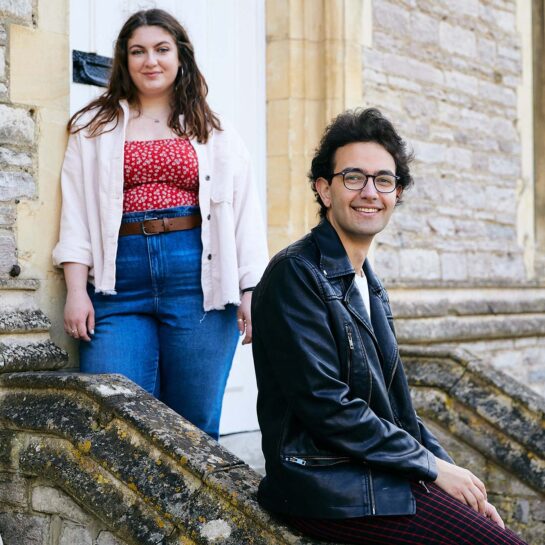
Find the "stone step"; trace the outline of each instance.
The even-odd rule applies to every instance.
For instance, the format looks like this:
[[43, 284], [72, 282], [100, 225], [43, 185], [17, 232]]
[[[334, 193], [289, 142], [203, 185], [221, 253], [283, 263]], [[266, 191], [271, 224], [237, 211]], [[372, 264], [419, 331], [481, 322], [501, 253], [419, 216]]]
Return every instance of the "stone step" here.
[[35, 333], [40, 332], [48, 332], [51, 325], [49, 320], [41, 310], [36, 310], [28, 309], [26, 310], [7, 310], [9, 311], [0, 310], [0, 335], [17, 333], [18, 334], [31, 332]]
[[28, 310], [36, 308], [36, 291], [39, 286], [39, 281], [31, 279], [5, 278], [0, 277], [0, 307], [1, 311]]
[[12, 340], [0, 342], [0, 373], [4, 373], [18, 371], [31, 371], [54, 370], [60, 369], [67, 366], [68, 360], [68, 356], [65, 351], [60, 348], [50, 340], [29, 341], [24, 341], [23, 337], [17, 343]]

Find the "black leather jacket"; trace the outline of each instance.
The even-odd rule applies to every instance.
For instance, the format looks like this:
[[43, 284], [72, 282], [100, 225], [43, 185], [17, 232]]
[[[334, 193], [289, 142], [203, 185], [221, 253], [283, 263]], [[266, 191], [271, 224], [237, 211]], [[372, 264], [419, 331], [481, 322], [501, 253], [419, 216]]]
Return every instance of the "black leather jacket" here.
[[414, 412], [405, 375], [399, 356], [387, 294], [366, 260], [364, 267], [370, 291], [371, 323], [354, 280], [355, 272], [334, 229], [325, 219], [310, 233], [275, 256], [254, 292], [252, 302], [253, 350], [258, 386], [258, 414], [266, 463], [266, 475], [259, 487], [258, 500], [268, 510], [299, 516], [337, 518], [377, 515], [401, 515], [415, 513], [415, 504], [410, 487], [410, 481], [434, 481], [437, 475], [434, 455], [446, 460], [452, 460]]

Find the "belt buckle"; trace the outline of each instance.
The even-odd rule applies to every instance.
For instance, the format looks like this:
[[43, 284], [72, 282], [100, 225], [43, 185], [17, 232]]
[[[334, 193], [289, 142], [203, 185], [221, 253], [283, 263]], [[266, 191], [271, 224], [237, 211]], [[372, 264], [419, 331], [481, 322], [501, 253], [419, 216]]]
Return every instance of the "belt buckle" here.
[[145, 227], [145, 223], [149, 221], [154, 221], [158, 219], [160, 219], [156, 217], [152, 218], [149, 218], [141, 222], [141, 231], [143, 235], [148, 236], [152, 236], [160, 234], [160, 232], [152, 233], [148, 232]]

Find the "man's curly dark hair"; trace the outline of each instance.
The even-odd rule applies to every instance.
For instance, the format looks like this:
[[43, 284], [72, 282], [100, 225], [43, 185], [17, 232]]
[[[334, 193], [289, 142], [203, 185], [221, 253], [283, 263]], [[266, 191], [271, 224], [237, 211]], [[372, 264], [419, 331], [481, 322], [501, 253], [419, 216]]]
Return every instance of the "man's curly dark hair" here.
[[390, 121], [376, 108], [350, 110], [346, 111], [337, 116], [326, 129], [316, 150], [308, 177], [317, 202], [320, 206], [319, 217], [325, 219], [327, 210], [316, 190], [315, 183], [318, 178], [322, 177], [331, 183], [331, 176], [334, 172], [334, 165], [335, 153], [338, 148], [354, 142], [374, 142], [384, 147], [393, 157], [396, 167], [396, 175], [399, 176], [398, 184], [405, 190], [414, 182], [410, 173], [409, 164], [413, 158], [413, 154], [407, 150], [407, 145], [399, 135]]

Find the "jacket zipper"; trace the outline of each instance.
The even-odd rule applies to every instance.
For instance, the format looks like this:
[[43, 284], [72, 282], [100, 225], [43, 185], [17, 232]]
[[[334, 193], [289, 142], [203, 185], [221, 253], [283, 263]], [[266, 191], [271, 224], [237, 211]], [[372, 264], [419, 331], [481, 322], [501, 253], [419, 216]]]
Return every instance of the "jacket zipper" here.
[[428, 488], [423, 480], [419, 481], [419, 484], [425, 489], [428, 494], [430, 493], [430, 492], [429, 488]]
[[351, 362], [352, 362], [352, 353], [354, 349], [354, 345], [351, 327], [347, 325], [346, 328], [348, 338], [349, 348], [347, 366], [348, 367], [347, 372], [347, 384], [350, 384]]
[[292, 456], [288, 456], [290, 457], [284, 457], [284, 460], [290, 462], [303, 466], [307, 465], [307, 461], [301, 458], [296, 457]]
[[373, 480], [371, 471], [369, 468], [369, 472], [368, 474], [369, 476], [370, 494], [371, 503], [372, 515], [375, 515], [376, 513], [375, 499], [374, 492]]
[[283, 460], [289, 462], [297, 464], [302, 466], [311, 465], [314, 460], [320, 462], [318, 461], [331, 462], [324, 465], [334, 465], [351, 461], [349, 457], [341, 457], [319, 456], [307, 456], [303, 457], [291, 456], [282, 456]]
[[395, 348], [395, 362], [394, 367], [391, 374], [390, 379], [387, 389], [388, 393], [392, 385], [393, 381], [397, 368], [399, 360], [399, 351], [397, 345]]

